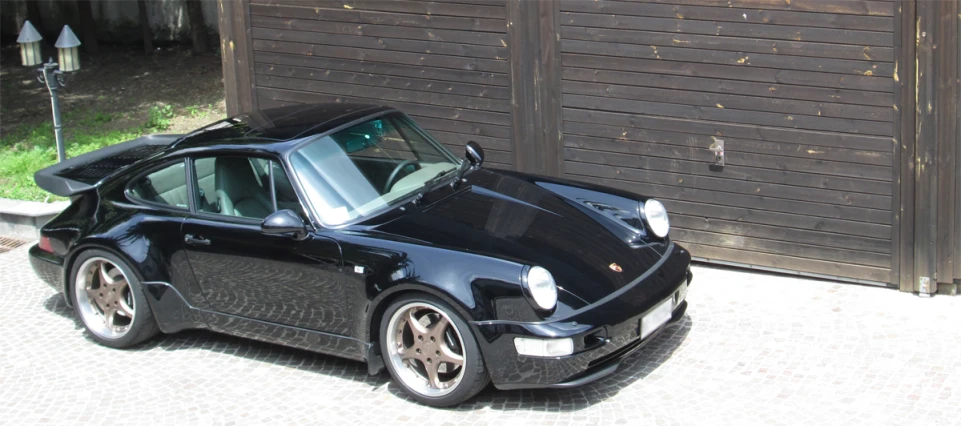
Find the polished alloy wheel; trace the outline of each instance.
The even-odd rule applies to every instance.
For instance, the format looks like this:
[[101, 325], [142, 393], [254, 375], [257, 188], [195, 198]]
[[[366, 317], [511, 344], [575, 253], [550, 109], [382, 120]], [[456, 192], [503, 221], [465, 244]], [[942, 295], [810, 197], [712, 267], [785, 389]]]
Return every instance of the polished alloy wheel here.
[[408, 388], [424, 396], [437, 397], [449, 394], [460, 384], [464, 375], [464, 344], [460, 332], [447, 314], [437, 307], [425, 302], [411, 302], [395, 311], [388, 324], [387, 335], [387, 357], [398, 377]]
[[90, 331], [105, 339], [117, 339], [125, 336], [130, 329], [135, 316], [135, 306], [133, 294], [128, 279], [122, 270], [110, 261], [102, 257], [92, 257], [84, 262], [78, 270], [74, 287], [79, 313]]

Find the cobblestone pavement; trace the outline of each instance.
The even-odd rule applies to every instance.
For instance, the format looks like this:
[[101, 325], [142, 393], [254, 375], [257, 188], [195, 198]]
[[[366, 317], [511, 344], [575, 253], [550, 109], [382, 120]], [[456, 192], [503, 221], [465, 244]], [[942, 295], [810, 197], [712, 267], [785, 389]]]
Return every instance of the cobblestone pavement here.
[[35, 277], [28, 264], [25, 247], [0, 255], [0, 408], [0, 422], [21, 424], [50, 423], [83, 423], [170, 424], [176, 422], [208, 424], [357, 424], [361, 423], [437, 425], [448, 424], [490, 425], [609, 424], [784, 424], [946, 425], [961, 424], [961, 297], [920, 298], [890, 290], [697, 266], [689, 298], [691, 305], [682, 323], [630, 358], [615, 375], [573, 390], [500, 391], [490, 388], [457, 409], [439, 410], [420, 406], [406, 398], [384, 375], [369, 378], [364, 364], [201, 331], [165, 336], [132, 350], [113, 350], [93, 344], [61, 298]]

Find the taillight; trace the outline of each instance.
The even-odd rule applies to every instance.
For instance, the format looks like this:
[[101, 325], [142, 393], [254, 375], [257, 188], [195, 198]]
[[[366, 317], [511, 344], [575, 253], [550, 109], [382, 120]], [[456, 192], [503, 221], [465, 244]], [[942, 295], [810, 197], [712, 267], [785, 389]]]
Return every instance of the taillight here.
[[41, 236], [40, 240], [38, 245], [41, 250], [51, 253], [53, 253], [53, 250], [49, 237], [43, 236]]

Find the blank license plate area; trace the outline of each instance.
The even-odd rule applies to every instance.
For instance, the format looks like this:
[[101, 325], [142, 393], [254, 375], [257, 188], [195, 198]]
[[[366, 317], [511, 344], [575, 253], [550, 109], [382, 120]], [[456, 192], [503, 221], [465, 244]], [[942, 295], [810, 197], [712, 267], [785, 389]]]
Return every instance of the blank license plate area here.
[[649, 313], [642, 317], [640, 324], [640, 334], [642, 339], [647, 337], [663, 325], [669, 321], [672, 315], [673, 300], [670, 298], [656, 306], [650, 313]]

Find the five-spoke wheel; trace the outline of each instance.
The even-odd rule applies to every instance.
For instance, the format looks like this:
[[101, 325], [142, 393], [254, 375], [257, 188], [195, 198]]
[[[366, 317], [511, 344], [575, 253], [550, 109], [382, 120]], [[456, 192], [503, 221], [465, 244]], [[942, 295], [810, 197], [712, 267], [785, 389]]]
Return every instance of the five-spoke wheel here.
[[488, 383], [488, 377], [476, 343], [466, 323], [442, 301], [426, 295], [401, 297], [389, 306], [382, 322], [382, 352], [389, 370], [397, 382], [419, 401], [433, 406], [446, 406], [459, 403], [474, 395]]
[[124, 347], [139, 343], [157, 333], [157, 327], [141, 291], [139, 280], [112, 254], [98, 250], [91, 250], [80, 254], [74, 262], [73, 278], [71, 286], [75, 309], [83, 323], [96, 340], [105, 345], [116, 347]]
[[120, 338], [128, 332], [135, 314], [135, 304], [128, 280], [121, 270], [107, 259], [99, 257], [92, 257], [84, 262], [80, 267], [75, 289], [79, 303], [78, 308], [85, 322], [93, 333], [105, 338]]

